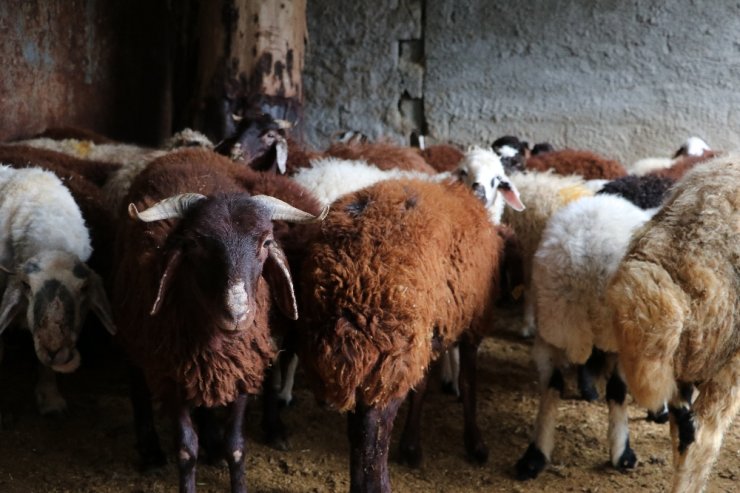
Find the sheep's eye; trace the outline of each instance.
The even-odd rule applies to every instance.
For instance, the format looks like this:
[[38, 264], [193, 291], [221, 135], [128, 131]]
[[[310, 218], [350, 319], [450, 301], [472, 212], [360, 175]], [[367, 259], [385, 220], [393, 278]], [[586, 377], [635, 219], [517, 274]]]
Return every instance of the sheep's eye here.
[[497, 187], [497, 183], [498, 178], [493, 178], [491, 181], [491, 187], [493, 187], [495, 189]]
[[275, 241], [271, 238], [267, 238], [263, 243], [263, 248], [267, 248], [271, 246], [274, 242]]

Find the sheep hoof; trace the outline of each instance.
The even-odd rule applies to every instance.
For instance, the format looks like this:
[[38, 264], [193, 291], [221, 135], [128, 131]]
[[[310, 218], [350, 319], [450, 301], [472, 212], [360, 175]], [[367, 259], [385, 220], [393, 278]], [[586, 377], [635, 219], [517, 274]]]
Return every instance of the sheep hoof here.
[[522, 481], [536, 478], [539, 474], [546, 466], [547, 460], [545, 456], [534, 443], [531, 443], [525, 453], [516, 465], [517, 479]]
[[595, 386], [586, 386], [582, 388], [581, 387], [580, 392], [582, 400], [589, 402], [594, 402], [599, 399], [599, 395], [598, 391]]
[[400, 462], [408, 465], [409, 467], [414, 469], [419, 468], [422, 462], [422, 452], [421, 448], [413, 445], [403, 444], [402, 442], [400, 449]]
[[628, 446], [627, 446], [620, 457], [615, 466], [619, 469], [623, 470], [628, 469], [632, 469], [636, 466], [637, 458], [633, 450]]
[[459, 390], [456, 386], [453, 381], [443, 381], [442, 384], [442, 392], [446, 394], [455, 396], [459, 397], [460, 395]]
[[665, 407], [656, 413], [649, 411], [647, 413], [646, 420], [649, 422], [653, 422], [659, 424], [663, 424], [669, 421], [669, 413], [667, 407]]
[[478, 464], [483, 464], [487, 462], [489, 453], [488, 448], [485, 444], [481, 438], [476, 436], [472, 439], [468, 439], [467, 436], [465, 441], [466, 451], [469, 458]]

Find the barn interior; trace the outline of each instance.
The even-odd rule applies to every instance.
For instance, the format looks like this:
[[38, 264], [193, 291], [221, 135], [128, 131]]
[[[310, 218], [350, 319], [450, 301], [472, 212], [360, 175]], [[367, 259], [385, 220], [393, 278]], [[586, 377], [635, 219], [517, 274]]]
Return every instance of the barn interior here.
[[[587, 149], [628, 166], [645, 157], [671, 157], [688, 137], [699, 136], [715, 150], [737, 150], [740, 121], [740, 5], [734, 2], [662, 2], [657, 0], [601, 1], [374, 0], [349, 2], [340, 0], [6, 0], [0, 3], [0, 143], [28, 139], [55, 128], [86, 129], [116, 141], [155, 148], [184, 127], [201, 131], [215, 144], [229, 138], [242, 118], [255, 108], [286, 124], [293, 139], [310, 149], [325, 149], [344, 131], [362, 132], [369, 140], [411, 146], [449, 144], [464, 151], [470, 146], [489, 146], [500, 136], [515, 135], [531, 143], [548, 142], [558, 149]], [[406, 407], [401, 407], [391, 443], [391, 480], [395, 491], [577, 491], [669, 491], [673, 469], [668, 425], [647, 421], [644, 408], [629, 405], [630, 439], [639, 459], [637, 468], [620, 472], [609, 465], [606, 441], [609, 411], [603, 399], [590, 403], [579, 398], [573, 375], [569, 374], [556, 428], [557, 442], [552, 463], [536, 481], [517, 481], [514, 463], [529, 443], [539, 398], [537, 374], [530, 355], [533, 340], [518, 333], [523, 307], [517, 304], [500, 305], [495, 326], [480, 348], [478, 363], [478, 420], [491, 452], [484, 466], [468, 460], [462, 443], [462, 407], [457, 397], [442, 391], [438, 368], [434, 366], [423, 419], [424, 459], [417, 469], [398, 462], [396, 454]], [[34, 396], [36, 362], [28, 336], [21, 331], [6, 331], [0, 375], [0, 492], [172, 492], [178, 479], [176, 463], [144, 474], [137, 467], [125, 356], [95, 322], [85, 325], [83, 363], [77, 372], [57, 376], [68, 410], [50, 417], [39, 415]], [[299, 368], [292, 403], [281, 413], [290, 435], [288, 450], [277, 450], [263, 442], [260, 397], [249, 398], [246, 421], [246, 482], [254, 492], [340, 492], [350, 488], [345, 416], [320, 406]], [[735, 422], [725, 434], [721, 455], [711, 474], [707, 492], [736, 492], [740, 474], [740, 429]], [[223, 464], [198, 464], [197, 491], [227, 491], [230, 479]], [[172, 425], [165, 416], [157, 415], [164, 446], [171, 448]], [[606, 382], [598, 381], [601, 396]]]

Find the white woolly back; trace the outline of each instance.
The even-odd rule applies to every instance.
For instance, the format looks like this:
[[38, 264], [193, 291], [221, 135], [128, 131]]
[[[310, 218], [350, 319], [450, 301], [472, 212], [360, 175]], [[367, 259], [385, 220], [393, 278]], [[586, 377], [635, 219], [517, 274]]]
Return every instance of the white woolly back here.
[[0, 226], [1, 250], [11, 247], [13, 252], [2, 251], [1, 260], [7, 260], [11, 255], [15, 265], [45, 250], [61, 250], [75, 255], [83, 262], [87, 260], [92, 252], [89, 235], [79, 208], [69, 191], [55, 174], [37, 168], [15, 169], [5, 166], [0, 166]]
[[665, 157], [650, 157], [648, 158], [640, 159], [628, 167], [628, 173], [639, 176], [644, 175], [652, 171], [671, 167], [675, 163], [673, 159]]
[[479, 185], [485, 193], [485, 205], [489, 211], [490, 220], [495, 224], [500, 223], [504, 208], [504, 199], [495, 187], [494, 180], [507, 176], [503, 167], [500, 157], [492, 150], [479, 147], [473, 147], [467, 151], [456, 171], [460, 174], [460, 179], [471, 189]]
[[535, 255], [532, 278], [537, 296], [537, 314], [539, 334], [548, 342], [566, 351], [570, 361], [584, 363], [589, 356], [593, 345], [608, 351], [617, 351], [616, 341], [611, 326], [610, 317], [603, 299], [606, 284], [617, 268], [629, 245], [633, 232], [651, 218], [650, 214], [620, 197], [609, 195], [597, 195], [576, 200], [554, 213], [543, 232], [541, 243]]
[[330, 157], [311, 160], [311, 167], [301, 169], [293, 175], [292, 179], [309, 190], [321, 201], [322, 205], [328, 205], [341, 196], [369, 186], [381, 181], [403, 178], [414, 178], [428, 180], [438, 180], [443, 176], [448, 178], [449, 174], [431, 175], [421, 172], [395, 170], [381, 170], [363, 160], [348, 160]]

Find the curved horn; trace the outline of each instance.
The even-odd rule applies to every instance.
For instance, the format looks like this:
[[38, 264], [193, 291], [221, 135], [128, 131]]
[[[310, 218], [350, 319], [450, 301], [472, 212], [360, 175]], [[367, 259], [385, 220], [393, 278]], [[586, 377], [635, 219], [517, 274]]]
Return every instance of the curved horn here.
[[281, 220], [296, 223], [312, 223], [322, 221], [327, 215], [329, 211], [329, 206], [326, 206], [321, 212], [319, 216], [315, 216], [311, 214], [296, 208], [289, 204], [272, 196], [264, 195], [252, 196], [253, 200], [268, 207], [272, 211], [271, 220]]
[[183, 216], [186, 211], [196, 203], [206, 198], [206, 196], [195, 193], [186, 193], [173, 196], [162, 200], [140, 213], [133, 203], [129, 204], [128, 211], [130, 217], [145, 222], [150, 222], [173, 218], [179, 218]]

